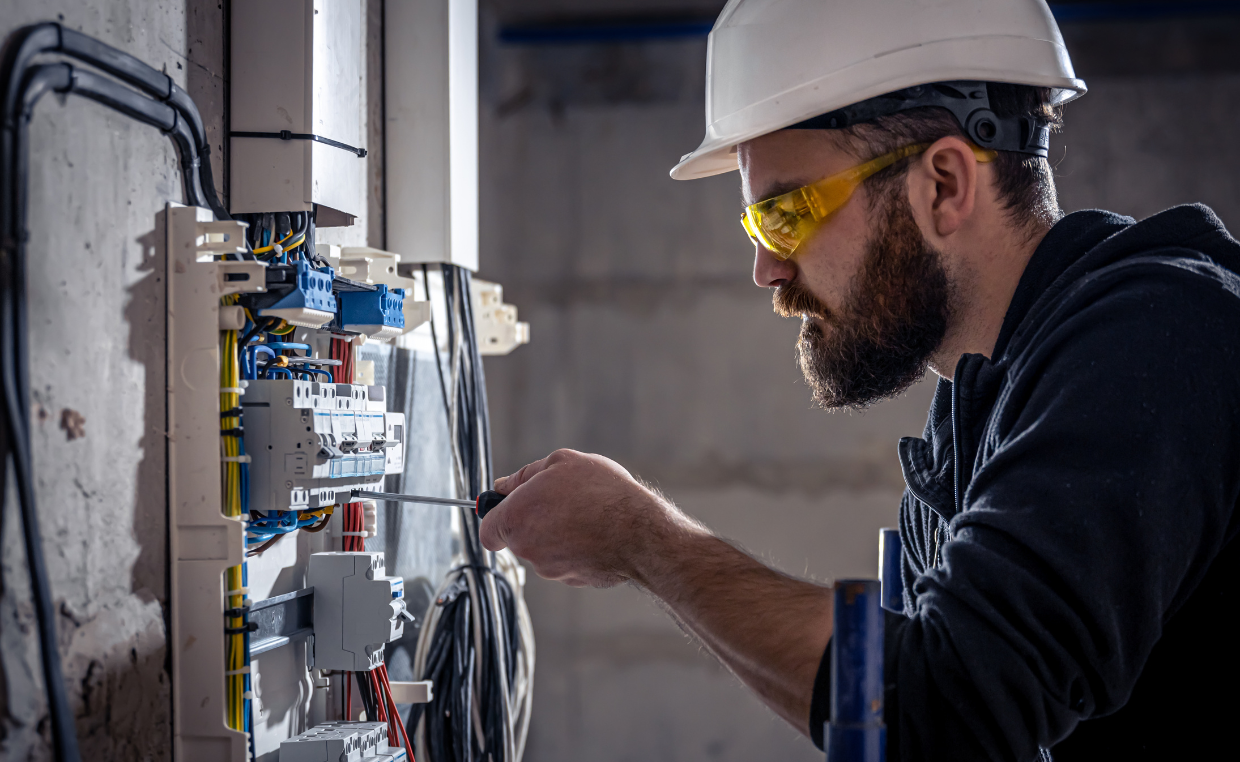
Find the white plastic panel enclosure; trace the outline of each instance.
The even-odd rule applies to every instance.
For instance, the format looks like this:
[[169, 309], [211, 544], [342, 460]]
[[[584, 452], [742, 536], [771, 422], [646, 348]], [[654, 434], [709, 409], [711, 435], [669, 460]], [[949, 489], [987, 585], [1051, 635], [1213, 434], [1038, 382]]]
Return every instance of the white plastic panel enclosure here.
[[[358, 148], [365, 148], [362, 95], [364, 17], [362, 0], [245, 0], [232, 7], [231, 70], [231, 131], [313, 134]], [[311, 140], [231, 137], [230, 200], [231, 212], [308, 211], [315, 203], [356, 217], [364, 211], [366, 160], [346, 150]]]
[[448, 262], [476, 271], [478, 267], [478, 0], [404, 0], [385, 4], [385, 172], [387, 196], [386, 246], [401, 253], [402, 262]]
[[219, 303], [222, 294], [243, 290], [259, 290], [265, 282], [262, 262], [210, 262], [212, 252], [221, 252], [223, 233], [232, 241], [239, 241], [244, 227], [238, 223], [216, 223], [207, 209], [170, 206], [164, 213], [167, 282], [168, 478], [170, 520], [171, 622], [174, 758], [180, 762], [202, 762], [246, 758], [245, 734], [229, 729], [225, 723], [224, 569], [243, 562], [242, 523], [221, 514]]

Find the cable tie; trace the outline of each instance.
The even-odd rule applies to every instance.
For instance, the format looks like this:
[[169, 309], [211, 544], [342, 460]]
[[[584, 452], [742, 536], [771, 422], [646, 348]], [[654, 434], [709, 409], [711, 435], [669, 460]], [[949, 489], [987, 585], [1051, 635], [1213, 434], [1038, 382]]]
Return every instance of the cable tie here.
[[224, 429], [220, 431], [221, 436], [236, 437], [244, 437], [244, 429], [241, 427], [234, 427], [236, 428]]
[[227, 635], [235, 635], [248, 633], [257, 631], [259, 627], [258, 622], [250, 622], [238, 627], [226, 627], [223, 632]]
[[240, 417], [243, 412], [243, 408], [239, 407], [235, 407], [221, 412], [220, 417], [222, 418], [229, 418]]
[[244, 395], [245, 391], [244, 387], [220, 387], [220, 394], [233, 394]]
[[225, 456], [221, 458], [222, 462], [229, 463], [243, 463], [247, 464], [252, 463], [252, 459], [250, 455], [246, 454], [247, 455], [235, 456]]
[[234, 676], [244, 674], [250, 674], [251, 670], [251, 666], [247, 666], [242, 668], [235, 670], [226, 671], [225, 676]]
[[228, 591], [224, 594], [227, 596], [238, 595], [246, 595], [249, 591], [248, 587], [242, 587], [237, 589]]
[[344, 150], [354, 154], [361, 158], [367, 157], [367, 149], [354, 147], [347, 144], [310, 133], [294, 133], [289, 130], [282, 130], [278, 132], [264, 132], [234, 131], [229, 133], [229, 137], [254, 138], [271, 138], [283, 140], [308, 140], [320, 143]]
[[339, 533], [343, 536], [351, 536], [368, 537], [372, 535], [368, 532], [362, 531], [361, 532], [353, 531], [346, 531]]

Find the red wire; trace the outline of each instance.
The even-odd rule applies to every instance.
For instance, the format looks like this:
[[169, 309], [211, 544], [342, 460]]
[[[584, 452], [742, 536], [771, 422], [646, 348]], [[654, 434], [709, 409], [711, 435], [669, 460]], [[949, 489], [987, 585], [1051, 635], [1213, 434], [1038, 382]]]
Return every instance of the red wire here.
[[376, 707], [378, 715], [375, 719], [380, 722], [388, 723], [386, 706], [379, 681], [374, 669], [367, 673], [375, 693], [376, 703]]
[[410, 758], [410, 762], [414, 762], [412, 746], [411, 746], [403, 719], [399, 715], [391, 690], [389, 675], [386, 668], [386, 664], [379, 666], [380, 677], [383, 682], [387, 699], [391, 704], [392, 715], [395, 717], [395, 723], [403, 740], [404, 745]]

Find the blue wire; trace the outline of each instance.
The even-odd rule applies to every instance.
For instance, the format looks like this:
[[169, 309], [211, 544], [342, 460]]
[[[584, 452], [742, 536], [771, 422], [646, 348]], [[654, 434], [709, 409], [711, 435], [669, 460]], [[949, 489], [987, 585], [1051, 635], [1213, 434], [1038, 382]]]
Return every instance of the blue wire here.
[[244, 348], [244, 360], [243, 364], [249, 381], [257, 379], [257, 353], [261, 351], [272, 357], [276, 356], [276, 351], [271, 347], [261, 344], [251, 344]]
[[265, 346], [275, 350], [302, 350], [308, 353], [308, 357], [311, 350], [311, 346], [305, 343], [301, 343], [278, 341], [268, 341]]

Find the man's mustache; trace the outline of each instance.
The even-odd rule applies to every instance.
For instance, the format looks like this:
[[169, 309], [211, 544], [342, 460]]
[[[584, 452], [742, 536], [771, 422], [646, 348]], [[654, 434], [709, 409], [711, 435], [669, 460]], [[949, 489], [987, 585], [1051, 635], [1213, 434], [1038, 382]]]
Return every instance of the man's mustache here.
[[772, 298], [774, 311], [784, 317], [799, 317], [806, 315], [817, 317], [823, 320], [830, 320], [831, 310], [797, 279], [778, 287], [774, 292]]

